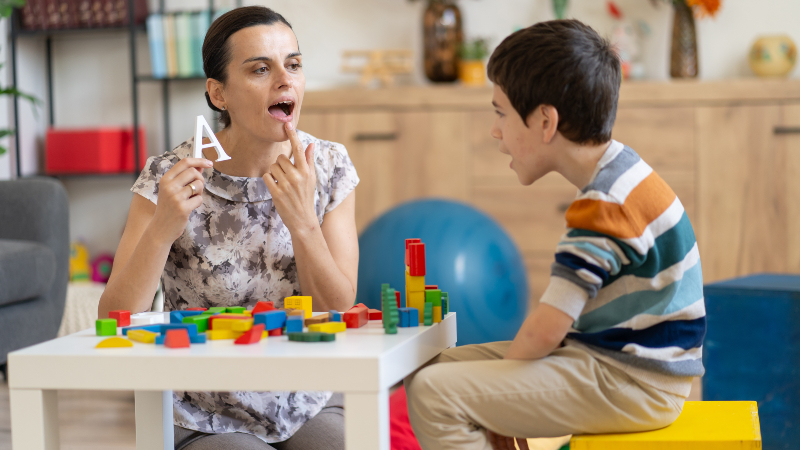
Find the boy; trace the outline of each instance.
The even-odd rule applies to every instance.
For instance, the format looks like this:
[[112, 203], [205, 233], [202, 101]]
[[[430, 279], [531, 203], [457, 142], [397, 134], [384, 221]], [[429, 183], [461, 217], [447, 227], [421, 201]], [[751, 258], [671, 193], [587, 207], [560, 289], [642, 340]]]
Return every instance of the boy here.
[[487, 72], [494, 85], [493, 104], [498, 114], [490, 134], [500, 141], [500, 151], [511, 156], [511, 166], [524, 186], [555, 170], [580, 190], [566, 213], [567, 232], [557, 246], [549, 286], [512, 341], [457, 347], [444, 352], [406, 382], [411, 423], [423, 449], [514, 449], [513, 437], [550, 437], [574, 434], [643, 431], [667, 426], [677, 418], [690, 391], [692, 378], [704, 374], [700, 353], [706, 325], [699, 254], [691, 225], [676, 194], [633, 150], [611, 139], [621, 78], [619, 61], [610, 44], [587, 26], [573, 19], [540, 23], [506, 37], [490, 58]]

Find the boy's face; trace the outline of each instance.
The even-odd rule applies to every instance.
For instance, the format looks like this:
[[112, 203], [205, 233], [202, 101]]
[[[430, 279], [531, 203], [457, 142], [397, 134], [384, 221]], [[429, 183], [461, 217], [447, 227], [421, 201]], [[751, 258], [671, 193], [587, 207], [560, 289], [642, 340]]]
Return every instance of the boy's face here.
[[528, 186], [554, 169], [553, 165], [552, 146], [546, 144], [545, 130], [540, 125], [543, 119], [540, 107], [533, 111], [528, 119], [529, 128], [511, 104], [507, 96], [499, 86], [494, 85], [493, 103], [496, 113], [496, 118], [491, 129], [491, 136], [500, 141], [500, 151], [511, 156], [510, 167], [517, 173], [520, 183]]

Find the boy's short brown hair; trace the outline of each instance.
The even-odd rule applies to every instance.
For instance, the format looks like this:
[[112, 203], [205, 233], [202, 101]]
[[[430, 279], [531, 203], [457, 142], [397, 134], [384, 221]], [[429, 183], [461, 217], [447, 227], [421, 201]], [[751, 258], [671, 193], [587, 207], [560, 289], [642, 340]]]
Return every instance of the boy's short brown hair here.
[[610, 140], [616, 113], [621, 75], [621, 68], [619, 58], [609, 41], [601, 37], [590, 27], [576, 20], [555, 20], [539, 23], [511, 34], [495, 49], [488, 63], [488, 78], [503, 90], [516, 110], [525, 122], [530, 114], [540, 105], [551, 105], [558, 111], [559, 117], [558, 131], [573, 142], [600, 144]]

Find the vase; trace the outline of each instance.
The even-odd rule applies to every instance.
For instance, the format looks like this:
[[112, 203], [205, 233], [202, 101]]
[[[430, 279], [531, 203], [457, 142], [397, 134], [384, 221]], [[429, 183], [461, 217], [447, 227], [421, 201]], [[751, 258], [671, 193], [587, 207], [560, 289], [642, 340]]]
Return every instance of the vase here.
[[452, 0], [430, 0], [424, 14], [423, 22], [424, 40], [424, 63], [425, 73], [428, 79], [434, 82], [452, 82], [458, 79], [459, 51], [463, 41], [461, 13]]
[[459, 79], [464, 86], [475, 87], [485, 86], [487, 81], [485, 65], [482, 60], [464, 60], [462, 59], [459, 64]]
[[673, 26], [671, 56], [670, 75], [674, 78], [695, 78], [698, 74], [697, 43], [696, 36], [695, 23], [692, 9], [682, 1], [675, 3], [674, 11], [675, 10]]
[[786, 76], [793, 70], [797, 57], [797, 48], [794, 43], [788, 35], [774, 35], [759, 37], [752, 46], [749, 56], [749, 62], [750, 66], [756, 75], [763, 77], [779, 77]]

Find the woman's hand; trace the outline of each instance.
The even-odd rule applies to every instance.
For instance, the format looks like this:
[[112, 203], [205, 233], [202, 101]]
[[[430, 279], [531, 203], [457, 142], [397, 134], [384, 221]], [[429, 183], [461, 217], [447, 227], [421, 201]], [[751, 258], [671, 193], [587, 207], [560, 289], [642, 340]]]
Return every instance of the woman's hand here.
[[277, 211], [291, 233], [320, 226], [315, 211], [315, 202], [316, 174], [313, 162], [314, 144], [312, 143], [304, 150], [291, 122], [285, 124], [285, 129], [291, 143], [294, 160], [294, 164], [284, 155], [280, 155], [275, 163], [270, 168], [270, 172], [262, 176], [271, 194]]
[[164, 236], [171, 243], [180, 237], [187, 225], [190, 213], [202, 204], [202, 193], [204, 189], [204, 180], [201, 173], [202, 169], [213, 167], [213, 162], [202, 158], [184, 158], [163, 175], [159, 182], [158, 200], [153, 218], [150, 226], [154, 228], [154, 236]]
[[529, 447], [526, 439], [509, 437], [503, 436], [492, 432], [488, 430], [486, 430], [488, 440], [492, 446], [493, 450], [516, 450], [515, 440], [520, 450], [528, 450]]

